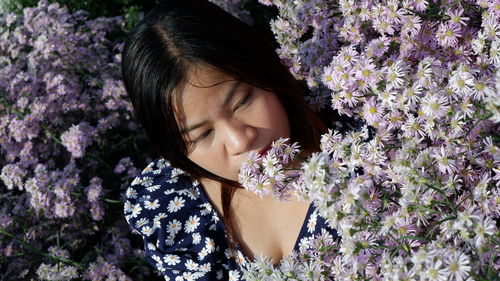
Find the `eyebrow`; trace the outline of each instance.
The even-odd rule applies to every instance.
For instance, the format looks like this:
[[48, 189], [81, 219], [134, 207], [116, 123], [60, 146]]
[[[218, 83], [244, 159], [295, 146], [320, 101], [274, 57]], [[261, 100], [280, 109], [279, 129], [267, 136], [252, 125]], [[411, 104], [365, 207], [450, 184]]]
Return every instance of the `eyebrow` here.
[[[241, 81], [237, 81], [237, 82], [233, 84], [226, 94], [226, 96], [221, 107], [222, 108], [226, 107], [233, 99], [237, 89], [242, 82]], [[203, 121], [195, 124], [188, 127], [183, 130], [182, 129], [182, 134], [185, 134], [202, 126], [209, 122], [207, 121], [209, 120], [205, 120]]]

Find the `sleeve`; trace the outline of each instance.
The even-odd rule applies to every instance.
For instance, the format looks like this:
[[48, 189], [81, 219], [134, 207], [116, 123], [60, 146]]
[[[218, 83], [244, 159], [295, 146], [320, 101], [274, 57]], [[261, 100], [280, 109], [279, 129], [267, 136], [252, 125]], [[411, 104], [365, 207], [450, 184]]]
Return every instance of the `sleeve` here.
[[146, 260], [165, 276], [166, 280], [220, 280], [226, 277], [222, 265], [224, 251], [219, 249], [220, 244], [225, 242], [223, 230], [220, 226], [220, 222], [209, 205], [200, 200], [200, 194], [196, 181], [191, 181], [181, 170], [171, 167], [169, 162], [161, 158], [149, 164], [137, 178], [135, 178], [126, 192], [126, 199], [124, 207], [125, 218], [134, 231], [142, 236], [144, 243]]

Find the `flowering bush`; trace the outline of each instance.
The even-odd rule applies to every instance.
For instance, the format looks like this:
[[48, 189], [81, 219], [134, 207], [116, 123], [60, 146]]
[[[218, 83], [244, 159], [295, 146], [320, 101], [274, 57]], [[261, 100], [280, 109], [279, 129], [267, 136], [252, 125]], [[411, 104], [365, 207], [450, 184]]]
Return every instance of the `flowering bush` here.
[[4, 13], [0, 19], [0, 133], [0, 192], [1, 196], [0, 219], [0, 280], [38, 279], [43, 280], [69, 280], [78, 279], [101, 280], [122, 280], [143, 279], [153, 272], [145, 263], [141, 251], [133, 250], [132, 245], [136, 243], [139, 250], [141, 241], [131, 239], [128, 226], [122, 216], [121, 195], [123, 188], [137, 172], [135, 164], [142, 166], [147, 162], [143, 134], [132, 117], [131, 105], [125, 99], [126, 94], [121, 81], [119, 54], [125, 34], [123, 29], [124, 19], [120, 17], [88, 19], [86, 12], [69, 13], [66, 8], [42, 0], [37, 7], [24, 9], [22, 14]]
[[500, 53], [500, 7], [496, 1], [375, 1], [369, 0], [301, 1], [260, 0], [263, 4], [276, 6], [279, 10], [279, 17], [271, 24], [280, 47], [278, 53], [297, 79], [306, 81], [312, 91], [309, 101], [316, 109], [331, 108], [346, 116], [362, 121], [366, 125], [358, 130], [345, 131], [331, 123], [329, 132], [321, 137], [321, 151], [304, 161], [298, 173], [284, 175], [282, 158], [287, 155], [280, 145], [261, 159], [253, 153], [240, 171], [240, 179], [248, 189], [265, 196], [260, 187], [263, 181], [273, 184], [273, 192], [294, 190], [299, 197], [311, 200], [332, 227], [338, 230], [342, 241], [335, 241], [325, 234], [301, 247], [301, 251], [283, 260], [280, 265], [273, 267], [269, 259], [262, 257], [246, 265], [245, 277], [251, 280], [408, 280], [492, 280], [498, 278], [500, 244], [497, 223], [500, 213], [500, 125]]

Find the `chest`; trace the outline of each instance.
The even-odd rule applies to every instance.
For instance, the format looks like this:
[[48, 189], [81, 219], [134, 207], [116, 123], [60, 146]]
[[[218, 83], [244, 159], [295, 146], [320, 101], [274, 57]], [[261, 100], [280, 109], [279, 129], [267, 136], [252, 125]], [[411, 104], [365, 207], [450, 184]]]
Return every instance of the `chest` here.
[[[277, 264], [283, 257], [291, 254], [306, 218], [310, 206], [310, 202], [302, 201], [298, 201], [295, 196], [291, 197], [290, 201], [282, 202], [278, 201], [271, 196], [262, 198], [244, 191], [240, 191], [235, 193], [231, 201], [232, 221], [234, 233], [233, 234], [238, 243], [245, 251], [251, 257], [262, 255], [272, 258], [273, 263]], [[220, 195], [220, 189], [205, 187], [203, 188], [219, 213], [222, 214], [222, 203]]]
[[253, 256], [261, 254], [266, 256], [272, 258], [274, 264], [278, 263], [283, 257], [291, 254], [306, 218], [309, 208], [311, 202], [299, 202], [295, 200], [287, 202], [279, 202], [271, 197], [269, 199], [263, 200], [248, 200], [235, 198], [233, 213], [236, 236], [240, 246], [244, 247], [249, 254]]

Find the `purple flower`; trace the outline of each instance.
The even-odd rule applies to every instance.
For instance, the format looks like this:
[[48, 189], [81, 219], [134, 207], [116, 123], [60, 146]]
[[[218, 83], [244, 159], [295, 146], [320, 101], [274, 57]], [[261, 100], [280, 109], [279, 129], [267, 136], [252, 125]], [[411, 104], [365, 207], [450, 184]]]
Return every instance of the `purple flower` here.
[[133, 163], [131, 158], [129, 157], [125, 157], [121, 159], [115, 167], [114, 172], [118, 174], [123, 173], [125, 170], [131, 177], [137, 175], [137, 168], [135, 168], [134, 163]]
[[61, 142], [71, 154], [74, 158], [81, 158], [85, 153], [86, 148], [91, 145], [95, 136], [95, 132], [93, 128], [89, 126], [86, 122], [79, 123], [81, 124], [71, 126], [70, 128], [61, 135]]
[[91, 203], [93, 203], [98, 202], [100, 197], [102, 193], [102, 181], [99, 177], [95, 177], [90, 180], [90, 185], [88, 186], [86, 190], [87, 196], [87, 200]]
[[8, 164], [3, 167], [1, 171], [0, 178], [4, 183], [9, 190], [14, 189], [12, 188], [16, 187], [20, 190], [23, 190], [23, 184], [24, 186], [23, 180], [26, 174], [26, 171], [17, 165], [13, 164]]

